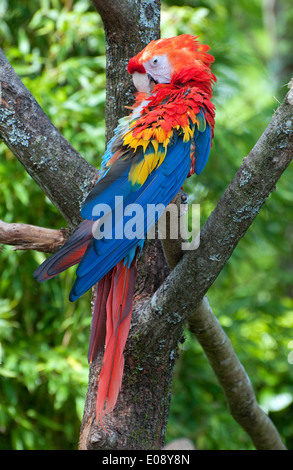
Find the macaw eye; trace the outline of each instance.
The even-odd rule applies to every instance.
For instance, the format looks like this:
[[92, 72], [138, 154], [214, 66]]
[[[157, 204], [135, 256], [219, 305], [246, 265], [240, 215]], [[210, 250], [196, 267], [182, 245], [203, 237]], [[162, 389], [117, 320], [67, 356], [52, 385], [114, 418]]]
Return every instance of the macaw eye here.
[[152, 60], [152, 65], [156, 65], [159, 61], [157, 57], [154, 57]]

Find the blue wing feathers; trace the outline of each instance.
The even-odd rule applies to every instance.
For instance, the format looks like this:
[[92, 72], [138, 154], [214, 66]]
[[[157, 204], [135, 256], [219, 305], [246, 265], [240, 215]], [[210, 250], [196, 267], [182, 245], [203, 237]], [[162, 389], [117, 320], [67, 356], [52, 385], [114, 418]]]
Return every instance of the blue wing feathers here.
[[211, 128], [207, 123], [205, 130], [202, 132], [198, 132], [196, 137], [195, 148], [195, 172], [198, 176], [201, 173], [206, 165], [209, 156], [211, 145]]
[[[177, 193], [187, 176], [190, 166], [190, 143], [183, 143], [183, 139], [178, 139], [177, 144], [172, 146], [168, 151], [164, 161], [147, 179], [143, 186], [134, 192], [128, 191], [126, 196], [120, 193], [119, 188], [122, 187], [118, 184], [115, 185], [115, 190], [112, 194], [124, 196], [124, 207], [129, 204], [135, 203], [146, 209], [147, 204], [151, 204], [155, 205], [160, 203], [166, 206]], [[100, 280], [105, 274], [131, 251], [135, 254], [135, 248], [141, 240], [134, 239], [130, 240], [124, 237], [122, 240], [112, 239], [107, 241], [106, 243], [102, 240], [93, 239], [88, 248], [76, 272], [77, 276], [70, 295], [70, 300], [74, 300], [80, 296], [85, 292], [94, 284]], [[140, 229], [144, 236], [151, 227], [146, 225], [146, 210], [144, 212], [145, 216], [140, 226], [136, 228], [136, 234]], [[113, 220], [115, 217], [115, 205], [113, 208]], [[124, 224], [126, 219], [124, 218], [118, 222]], [[156, 215], [154, 221], [159, 217]]]
[[[145, 157], [141, 148], [134, 153], [132, 149], [125, 151], [108, 169], [106, 165], [121, 144], [121, 136], [125, 130], [126, 121], [121, 122], [108, 145], [102, 161], [101, 177], [86, 199], [81, 211], [81, 215], [85, 220], [83, 224], [94, 222], [104, 216], [98, 223], [104, 228], [103, 234], [105, 238], [99, 239], [86, 231], [87, 241], [84, 253], [76, 272], [76, 279], [70, 294], [70, 300], [74, 301], [101, 279], [122, 259], [129, 265], [132, 261], [138, 246], [141, 251], [147, 231], [157, 220], [159, 215], [155, 205], [162, 204], [166, 207], [177, 193], [182, 186], [190, 170], [190, 142], [183, 142], [183, 136], [175, 132], [168, 146], [165, 158], [158, 168], [152, 171], [145, 182], [141, 187], [133, 187], [129, 179], [130, 166], [135, 162]], [[211, 145], [211, 128], [205, 121], [204, 115], [201, 111], [199, 128], [195, 129], [193, 139], [195, 143], [195, 174], [200, 174], [207, 162]], [[45, 280], [49, 268], [49, 277], [55, 275], [66, 267], [66, 262], [62, 264], [62, 253], [67, 251], [74, 245], [76, 234], [60, 251], [60, 257], [53, 255], [36, 271], [36, 277]], [[124, 230], [125, 224], [128, 220], [132, 221], [132, 212], [125, 216], [124, 209], [131, 204], [139, 204], [144, 211], [143, 217], [137, 219], [135, 226], [135, 232], [140, 238], [135, 237], [131, 239], [125, 236]], [[102, 213], [95, 212], [95, 208], [102, 204], [107, 205]], [[147, 204], [154, 206], [148, 212], [149, 219], [147, 220]], [[116, 196], [120, 196], [120, 201], [117, 205]], [[83, 233], [82, 229], [78, 229], [77, 234]], [[117, 232], [121, 237], [117, 240]]]

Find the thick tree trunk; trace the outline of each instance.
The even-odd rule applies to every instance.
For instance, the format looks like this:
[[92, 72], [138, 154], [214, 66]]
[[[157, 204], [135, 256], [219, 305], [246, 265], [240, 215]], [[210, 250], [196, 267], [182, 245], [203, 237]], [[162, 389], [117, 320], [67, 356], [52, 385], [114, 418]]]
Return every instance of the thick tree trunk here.
[[94, 5], [102, 18], [105, 30], [106, 40], [106, 75], [107, 79], [106, 92], [106, 142], [110, 139], [117, 124], [117, 120], [129, 113], [124, 107], [132, 104], [134, 88], [131, 82], [127, 69], [127, 65], [130, 58], [134, 56], [141, 50], [151, 41], [160, 38], [160, 20], [161, 0], [112, 0], [110, 3], [103, 0], [92, 0]]

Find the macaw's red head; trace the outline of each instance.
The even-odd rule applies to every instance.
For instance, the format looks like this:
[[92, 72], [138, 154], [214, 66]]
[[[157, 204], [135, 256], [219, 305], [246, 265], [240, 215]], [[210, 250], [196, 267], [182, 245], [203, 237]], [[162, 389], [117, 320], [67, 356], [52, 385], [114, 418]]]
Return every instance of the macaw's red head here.
[[129, 61], [127, 69], [130, 74], [132, 74], [134, 83], [138, 91], [143, 92], [150, 93], [156, 83], [164, 84], [172, 82], [186, 84], [191, 81], [199, 87], [201, 82], [211, 82], [216, 80], [210, 69], [211, 65], [214, 60], [213, 56], [207, 52], [210, 48], [206, 45], [201, 45], [195, 36], [184, 34], [176, 37], [154, 41], [150, 43], [138, 54]]

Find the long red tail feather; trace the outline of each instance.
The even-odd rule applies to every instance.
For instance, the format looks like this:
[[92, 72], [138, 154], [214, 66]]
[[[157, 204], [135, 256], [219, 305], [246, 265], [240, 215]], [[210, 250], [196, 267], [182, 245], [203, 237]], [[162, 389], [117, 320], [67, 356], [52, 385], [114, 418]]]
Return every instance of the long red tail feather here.
[[113, 272], [115, 268], [113, 268], [98, 282], [96, 298], [92, 318], [91, 330], [88, 354], [88, 362], [91, 363], [95, 361], [99, 352], [103, 351], [104, 346], [105, 344], [107, 311], [106, 310], [107, 301], [110, 291]]
[[121, 387], [124, 364], [124, 358], [123, 353], [130, 327], [133, 298], [135, 283], [137, 273], [135, 259], [130, 267], [123, 265], [123, 260], [113, 268], [111, 281], [111, 285], [106, 306], [107, 316], [105, 347], [102, 369], [99, 377], [96, 408], [96, 415], [97, 423], [103, 426], [102, 419], [103, 415], [110, 411], [112, 411], [116, 403], [119, 391]]

